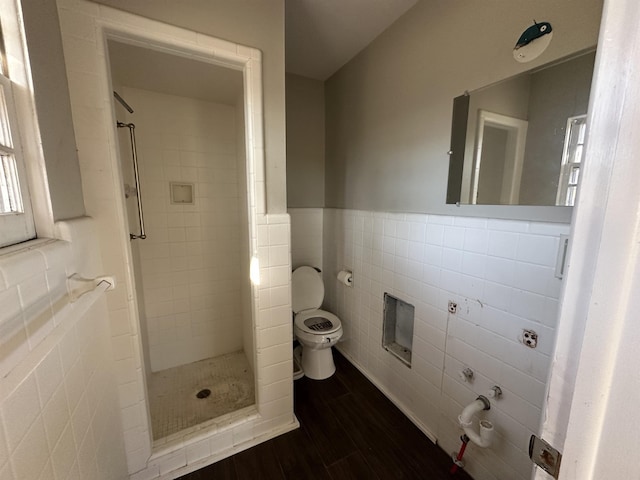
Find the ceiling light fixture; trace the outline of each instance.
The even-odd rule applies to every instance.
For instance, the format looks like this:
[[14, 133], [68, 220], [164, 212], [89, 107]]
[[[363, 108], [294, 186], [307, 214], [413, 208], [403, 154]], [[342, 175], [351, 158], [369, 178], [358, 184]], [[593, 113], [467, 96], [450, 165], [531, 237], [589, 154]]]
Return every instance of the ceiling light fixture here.
[[513, 55], [516, 61], [523, 63], [531, 61], [540, 56], [546, 49], [550, 43], [553, 33], [551, 24], [547, 22], [536, 23], [534, 19], [534, 24], [525, 30], [521, 35], [516, 43], [513, 51]]

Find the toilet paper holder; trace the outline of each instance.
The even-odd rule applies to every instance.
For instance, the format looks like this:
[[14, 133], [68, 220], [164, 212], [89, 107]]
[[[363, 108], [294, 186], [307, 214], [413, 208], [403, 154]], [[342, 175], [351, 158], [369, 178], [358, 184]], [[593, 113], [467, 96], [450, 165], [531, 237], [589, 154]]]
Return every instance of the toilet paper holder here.
[[338, 273], [337, 278], [339, 282], [347, 286], [348, 287], [352, 287], [353, 285], [353, 274], [351, 271], [347, 270], [343, 270]]

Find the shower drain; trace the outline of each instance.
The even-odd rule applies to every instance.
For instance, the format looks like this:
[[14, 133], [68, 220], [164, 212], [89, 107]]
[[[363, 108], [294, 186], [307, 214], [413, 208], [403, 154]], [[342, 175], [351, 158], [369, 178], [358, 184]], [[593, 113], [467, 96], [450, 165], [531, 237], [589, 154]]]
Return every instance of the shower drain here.
[[199, 399], [203, 399], [209, 397], [211, 393], [211, 390], [209, 389], [201, 389], [196, 395], [197, 398]]

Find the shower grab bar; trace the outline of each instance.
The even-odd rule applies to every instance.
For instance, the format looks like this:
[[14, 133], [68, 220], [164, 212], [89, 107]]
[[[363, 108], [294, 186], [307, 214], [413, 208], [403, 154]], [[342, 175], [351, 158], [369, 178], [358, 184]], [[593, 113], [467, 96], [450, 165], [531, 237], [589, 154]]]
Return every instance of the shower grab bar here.
[[113, 91], [113, 94], [116, 100], [130, 113], [134, 113], [134, 111], [124, 99], [115, 91]]
[[135, 186], [137, 194], [137, 202], [139, 221], [140, 235], [130, 234], [130, 240], [139, 239], [146, 239], [141, 194], [137, 156], [137, 153], [135, 137], [135, 125], [132, 123], [125, 123], [118, 121], [116, 126], [119, 128], [129, 128], [132, 155], [134, 171]]

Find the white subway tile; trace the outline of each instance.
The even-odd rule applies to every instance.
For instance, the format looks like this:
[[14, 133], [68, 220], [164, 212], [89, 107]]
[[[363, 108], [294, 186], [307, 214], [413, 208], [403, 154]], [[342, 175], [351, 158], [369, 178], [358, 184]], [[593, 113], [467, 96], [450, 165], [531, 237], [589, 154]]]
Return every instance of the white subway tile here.
[[409, 239], [410, 231], [410, 225], [408, 222], [404, 221], [399, 221], [398, 223], [397, 221], [396, 232], [396, 237], [399, 239], [407, 240]]
[[425, 245], [424, 250], [424, 263], [438, 267], [442, 266], [442, 258], [443, 248], [439, 246], [433, 245]]
[[534, 293], [548, 296], [551, 282], [554, 277], [554, 271], [549, 267], [540, 266], [526, 263], [516, 262], [515, 267], [515, 275], [513, 283], [514, 287]]
[[[485, 282], [483, 296], [485, 304], [501, 310], [508, 310], [513, 300], [514, 290], [507, 286], [492, 282]], [[518, 312], [512, 310], [512, 312], [517, 314]]]
[[480, 278], [484, 278], [486, 266], [486, 256], [478, 254], [468, 252], [464, 252], [462, 260], [462, 273]]
[[160, 471], [158, 463], [152, 463], [146, 464], [149, 458], [149, 454], [143, 447], [132, 451], [127, 450], [127, 470], [133, 472], [137, 472], [130, 478], [137, 480], [148, 480], [160, 477]]
[[483, 298], [483, 294], [484, 282], [480, 278], [468, 275], [462, 274], [460, 277], [460, 283], [458, 288], [461, 295], [473, 301], [473, 305], [478, 301]]
[[36, 418], [39, 414], [40, 410], [36, 381], [33, 375], [29, 375], [17, 388], [0, 406], [0, 414], [6, 435], [7, 444], [10, 450], [14, 450], [21, 441]]
[[44, 468], [50, 456], [50, 452], [47, 443], [43, 425], [41, 419], [37, 419], [25, 435], [23, 440], [15, 449], [11, 457], [11, 464], [17, 479], [27, 479], [38, 478], [41, 472]]
[[457, 272], [450, 271], [442, 268], [440, 278], [440, 287], [444, 290], [454, 293], [460, 293], [461, 274]]
[[57, 444], [52, 450], [51, 459], [56, 478], [66, 478], [73, 465], [76, 461], [76, 447], [70, 426], [67, 426], [60, 437]]
[[[14, 286], [4, 291], [0, 291], [0, 303], [2, 307], [0, 310], [0, 325], [3, 329], [13, 329], [14, 325], [19, 324], [21, 328], [23, 324], [22, 315], [22, 308], [17, 286]], [[8, 336], [3, 335], [4, 339]]]
[[219, 432], [214, 436], [210, 437], [210, 446], [212, 454], [217, 454], [223, 452], [232, 448], [233, 444], [233, 431], [230, 429], [225, 431]]
[[200, 441], [186, 446], [186, 457], [188, 465], [193, 464], [210, 456], [211, 454], [210, 442], [208, 438]]
[[536, 407], [541, 408], [544, 398], [546, 388], [545, 383], [535, 379], [512, 367], [503, 363], [499, 380], [501, 386], [513, 392], [517, 395], [525, 399]]
[[464, 250], [468, 252], [472, 252], [476, 253], [485, 254], [488, 248], [488, 234], [487, 230], [476, 228], [466, 228], [464, 236]]
[[488, 246], [487, 251], [489, 255], [505, 258], [512, 259], [516, 258], [516, 254], [518, 243], [518, 234], [511, 232], [497, 231], [493, 230], [489, 231]]
[[461, 227], [446, 226], [444, 231], [444, 235], [443, 244], [446, 247], [460, 250], [464, 248], [465, 229]]
[[513, 220], [489, 219], [487, 226], [489, 230], [503, 231], [510, 232], [520, 233], [524, 233], [529, 231], [529, 222]]
[[[88, 431], [78, 447], [78, 453], [77, 455], [78, 459], [77, 466], [79, 478], [95, 478], [99, 476], [97, 462], [96, 463], [97, 457], [100, 453], [96, 448], [92, 433]], [[108, 448], [113, 449], [112, 444]]]
[[454, 225], [476, 229], [485, 229], [487, 225], [487, 219], [479, 217], [454, 217]]
[[271, 306], [274, 307], [286, 305], [290, 305], [290, 290], [289, 286], [279, 286], [281, 287], [270, 288], [271, 300]]
[[459, 250], [444, 247], [442, 250], [442, 268], [448, 270], [456, 272], [461, 272], [462, 268], [462, 264], [463, 252]]
[[66, 392], [62, 384], [55, 392], [42, 411], [42, 417], [46, 433], [46, 437], [51, 448], [56, 444], [65, 427], [69, 424], [70, 416]]
[[38, 249], [32, 250], [22, 250], [12, 254], [8, 254], [0, 256], [0, 274], [3, 276], [5, 284], [8, 287], [22, 283], [37, 272], [45, 272], [46, 265], [44, 256]]
[[401, 239], [397, 239], [395, 249], [395, 255], [399, 257], [406, 258], [408, 257], [408, 241]]
[[569, 234], [570, 230], [570, 225], [562, 223], [531, 222], [529, 228], [529, 232], [533, 234], [543, 235], [547, 235], [557, 237], [562, 234]]
[[261, 371], [257, 372], [258, 378], [258, 382], [262, 385], [269, 385], [287, 379], [291, 373], [291, 362], [287, 360], [278, 363], [264, 366]]
[[[1, 424], [0, 427], [0, 473], [4, 470], [3, 468], [6, 464], [8, 467], [9, 455], [10, 453], [7, 446], [3, 429]], [[5, 477], [0, 477], [1, 479]]]
[[427, 224], [426, 229], [426, 243], [432, 245], [436, 245], [441, 246], [444, 241], [444, 237], [445, 227], [442, 225]]
[[442, 289], [441, 278], [441, 274], [442, 270], [439, 267], [425, 264], [423, 270], [423, 281], [428, 284]]
[[288, 225], [277, 224], [275, 225], [269, 225], [269, 245], [287, 245], [289, 242], [289, 229]]
[[518, 243], [516, 259], [520, 261], [525, 262], [552, 267], [555, 267], [556, 259], [558, 251], [559, 242], [559, 238], [539, 235], [520, 235]]
[[158, 462], [160, 473], [162, 475], [166, 474], [186, 465], [187, 463], [186, 451], [184, 448], [170, 454], [163, 456]]
[[514, 261], [495, 257], [487, 257], [485, 278], [490, 281], [507, 286], [513, 286], [514, 284], [516, 273], [516, 265]]
[[428, 224], [449, 225], [453, 225], [454, 223], [454, 217], [449, 216], [437, 215], [429, 215], [428, 218]]

